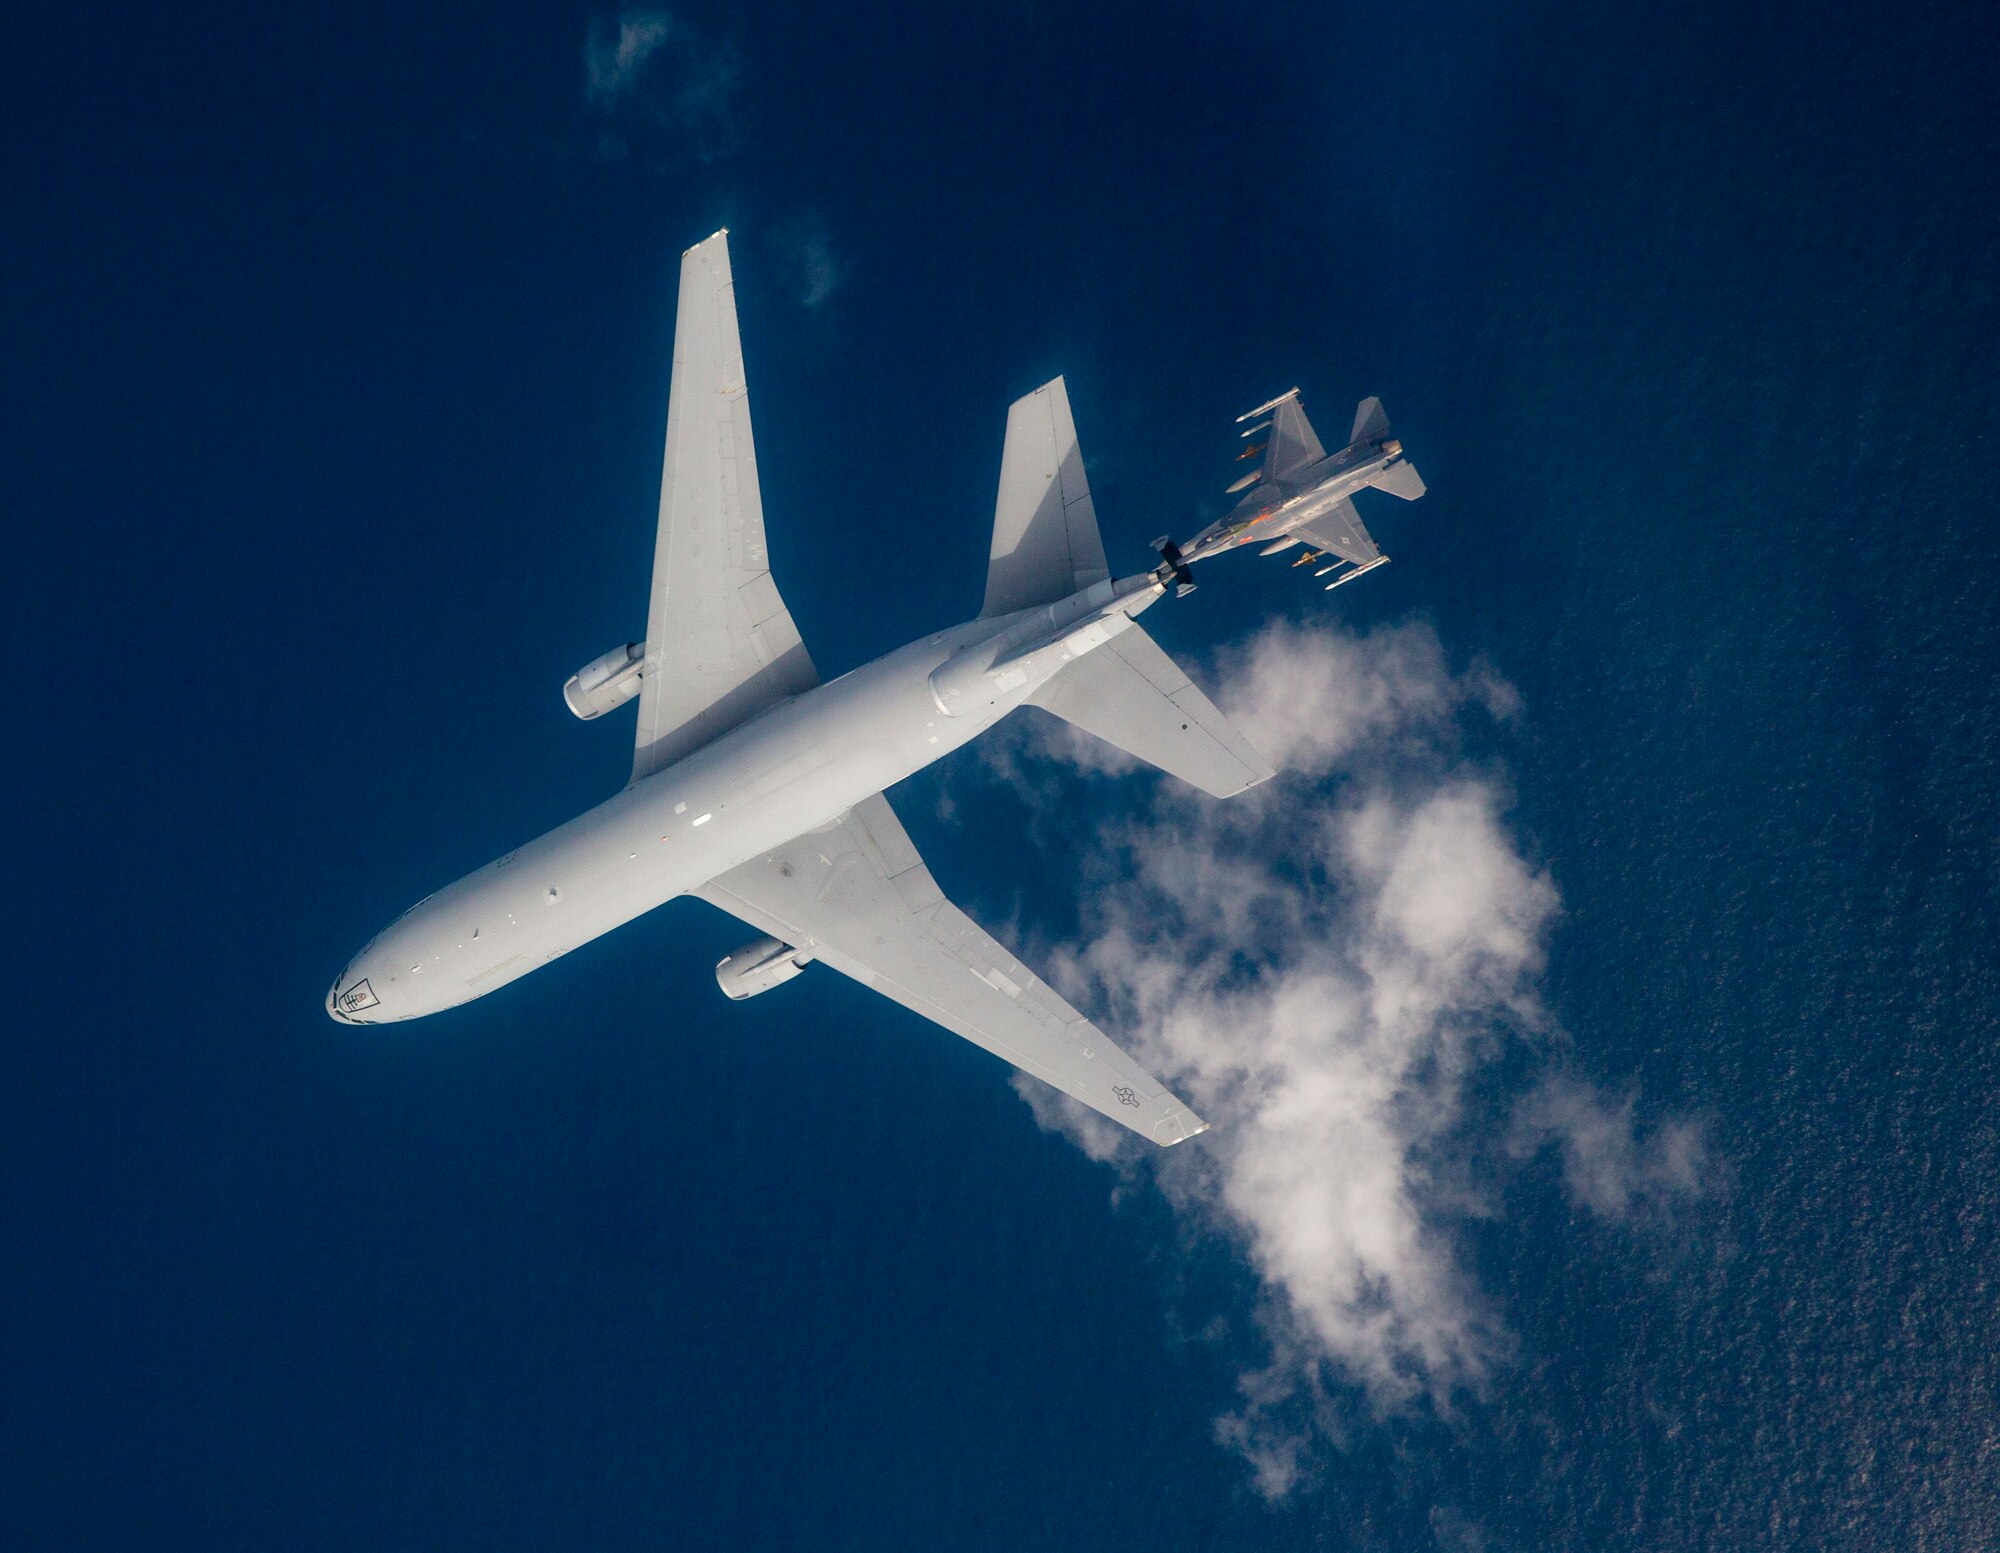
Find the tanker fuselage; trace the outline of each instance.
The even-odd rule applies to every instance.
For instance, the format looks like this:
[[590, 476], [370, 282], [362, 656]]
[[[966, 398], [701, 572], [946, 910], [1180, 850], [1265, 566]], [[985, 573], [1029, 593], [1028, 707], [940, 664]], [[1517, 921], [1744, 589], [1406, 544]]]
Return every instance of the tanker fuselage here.
[[834, 680], [767, 708], [683, 759], [634, 783], [607, 801], [423, 899], [372, 940], [346, 968], [327, 995], [328, 1012], [349, 1023], [368, 1024], [415, 1018], [478, 998], [667, 901], [820, 826], [973, 739], [1035, 694], [1065, 664], [1113, 637], [1163, 594], [1160, 582], [1144, 577], [1097, 584], [1055, 604], [934, 633]]

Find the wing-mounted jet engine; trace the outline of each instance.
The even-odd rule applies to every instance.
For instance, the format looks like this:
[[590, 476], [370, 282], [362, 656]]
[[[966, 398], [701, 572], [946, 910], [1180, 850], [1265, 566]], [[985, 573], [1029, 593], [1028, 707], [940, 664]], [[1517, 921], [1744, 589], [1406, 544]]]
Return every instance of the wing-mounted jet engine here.
[[[1229, 485], [1226, 494], [1241, 495], [1235, 509], [1168, 557], [1177, 575], [1190, 563], [1253, 542], [1269, 557], [1305, 543], [1309, 552], [1291, 563], [1295, 567], [1332, 556], [1313, 576], [1333, 578], [1324, 585], [1328, 591], [1388, 562], [1356, 512], [1352, 494], [1370, 485], [1410, 501], [1423, 495], [1426, 486], [1394, 436], [1379, 398], [1371, 397], [1360, 402], [1347, 446], [1328, 456], [1302, 408], [1296, 388], [1237, 419], [1254, 422], [1241, 437], [1263, 437], [1237, 456], [1240, 461], [1263, 455], [1258, 466]], [[1159, 541], [1154, 547], [1167, 557], [1170, 541]]]
[[757, 939], [724, 957], [715, 968], [716, 979], [723, 993], [732, 1000], [740, 1001], [779, 986], [797, 976], [815, 958], [811, 950], [800, 950], [769, 936]]
[[574, 715], [583, 720], [595, 719], [625, 704], [640, 693], [645, 653], [644, 643], [627, 643], [598, 657], [571, 676], [563, 688], [564, 700]]

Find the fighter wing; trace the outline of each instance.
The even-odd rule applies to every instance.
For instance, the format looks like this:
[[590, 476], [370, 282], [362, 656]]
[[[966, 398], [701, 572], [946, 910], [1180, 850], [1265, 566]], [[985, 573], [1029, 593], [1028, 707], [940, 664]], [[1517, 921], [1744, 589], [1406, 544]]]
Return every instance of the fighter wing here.
[[1242, 433], [1242, 437], [1265, 436], [1261, 446], [1265, 454], [1257, 477], [1263, 481], [1276, 483], [1285, 481], [1325, 456], [1322, 445], [1299, 403], [1299, 390], [1295, 388], [1239, 418], [1240, 423], [1268, 414], [1271, 419]]
[[683, 255], [658, 527], [632, 778], [647, 776], [727, 731], [767, 705], [818, 684], [816, 672], [770, 574], [726, 233], [720, 231]]
[[1294, 533], [1317, 549], [1330, 552], [1357, 566], [1364, 566], [1379, 558], [1381, 553], [1368, 533], [1351, 501], [1343, 498], [1331, 510], [1300, 525]]
[[726, 873], [693, 893], [982, 1047], [1158, 1144], [1171, 1145], [1206, 1129], [1206, 1125], [1137, 1063], [944, 897], [885, 798], [876, 794], [833, 823]]

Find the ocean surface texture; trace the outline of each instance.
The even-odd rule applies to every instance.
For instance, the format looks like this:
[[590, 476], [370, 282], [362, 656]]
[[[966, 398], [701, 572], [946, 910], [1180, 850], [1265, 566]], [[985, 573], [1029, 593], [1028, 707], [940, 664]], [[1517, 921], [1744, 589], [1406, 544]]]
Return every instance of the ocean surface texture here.
[[[29, 1549], [1880, 1549], [2000, 1548], [2000, 56], [1978, 5], [1215, 7], [788, 7], [612, 6], [47, 10], [12, 27], [3, 62], [12, 883], [0, 1181], [0, 1546]], [[742, 1006], [720, 998], [710, 968], [749, 932], [682, 900], [470, 1007], [376, 1032], [333, 1025], [320, 1002], [346, 958], [408, 903], [617, 790], [629, 765], [629, 714], [577, 724], [558, 693], [575, 666], [643, 631], [680, 250], [729, 226], [775, 575], [825, 677], [978, 609], [1006, 404], [1064, 372], [1115, 572], [1222, 511], [1238, 412], [1296, 383], [1328, 441], [1377, 393], [1430, 485], [1423, 502], [1363, 501], [1393, 565], [1330, 595], [1281, 562], [1228, 557], [1146, 623], [1288, 758], [1290, 776], [1224, 815], [1028, 724], [891, 792], [944, 888], [1205, 1100], [1216, 1131], [1165, 1160], [1110, 1158], [980, 1053], [821, 968]]]

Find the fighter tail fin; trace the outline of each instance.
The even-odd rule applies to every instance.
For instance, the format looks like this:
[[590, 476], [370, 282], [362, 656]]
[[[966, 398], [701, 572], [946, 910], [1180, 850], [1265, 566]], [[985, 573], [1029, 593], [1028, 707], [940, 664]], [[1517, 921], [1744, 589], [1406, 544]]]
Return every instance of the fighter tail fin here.
[[1215, 797], [1230, 797], [1273, 776], [1273, 768], [1144, 630], [1134, 623], [1063, 669], [1032, 698], [1037, 705], [1081, 729]]
[[[1359, 402], [1349, 445], [1365, 443], [1389, 444], [1391, 424], [1379, 397], [1371, 396]], [[1407, 459], [1399, 457], [1370, 481], [1375, 487], [1407, 500], [1414, 500], [1425, 494], [1425, 482]], [[1390, 446], [1390, 451], [1400, 454], [1400, 444]]]
[[1379, 397], [1371, 396], [1359, 402], [1350, 438], [1350, 444], [1373, 440], [1386, 435], [1390, 428], [1390, 423]]

